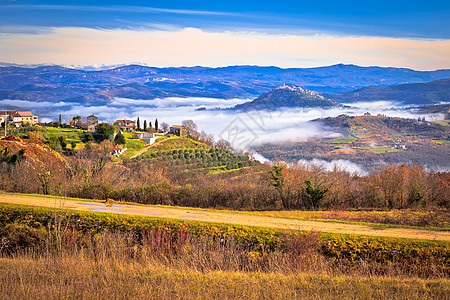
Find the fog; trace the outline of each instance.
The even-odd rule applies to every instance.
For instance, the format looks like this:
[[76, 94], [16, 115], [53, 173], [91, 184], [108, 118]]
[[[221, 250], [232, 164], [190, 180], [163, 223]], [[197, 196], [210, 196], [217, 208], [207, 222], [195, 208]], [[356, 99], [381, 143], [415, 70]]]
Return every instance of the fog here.
[[[116, 120], [125, 118], [132, 119], [139, 117], [141, 121], [154, 122], [157, 117], [159, 124], [165, 122], [171, 125], [181, 124], [182, 120], [191, 119], [197, 124], [199, 129], [214, 135], [217, 140], [222, 138], [230, 141], [236, 148], [245, 150], [254, 145], [271, 142], [302, 141], [315, 137], [337, 137], [337, 134], [315, 122], [309, 122], [316, 118], [333, 117], [343, 114], [360, 115], [369, 112], [373, 115], [381, 114], [393, 117], [416, 118], [420, 116], [411, 111], [406, 111], [396, 103], [383, 101], [377, 102], [357, 103], [350, 107], [322, 109], [318, 108], [284, 108], [273, 112], [262, 111], [238, 112], [226, 109], [251, 100], [245, 99], [182, 98], [169, 98], [149, 100], [140, 100], [120, 98], [116, 98], [106, 105], [94, 106], [85, 106], [75, 103], [64, 103], [36, 102], [20, 100], [0, 100], [0, 110], [8, 105], [21, 107], [22, 109], [31, 110], [40, 117], [40, 122], [57, 121], [60, 113], [64, 121], [78, 115], [82, 116], [84, 121], [88, 115], [93, 114], [98, 116], [100, 122], [108, 122], [112, 123]], [[437, 115], [419, 115], [430, 120], [436, 119]], [[207, 110], [196, 110], [202, 108]]]
[[348, 173], [364, 176], [369, 173], [359, 165], [352, 162], [348, 160], [333, 160], [330, 162], [321, 159], [303, 160], [303, 159], [298, 161], [298, 164], [306, 167], [311, 166], [317, 166], [321, 168], [326, 171], [331, 171], [336, 170], [350, 172]]

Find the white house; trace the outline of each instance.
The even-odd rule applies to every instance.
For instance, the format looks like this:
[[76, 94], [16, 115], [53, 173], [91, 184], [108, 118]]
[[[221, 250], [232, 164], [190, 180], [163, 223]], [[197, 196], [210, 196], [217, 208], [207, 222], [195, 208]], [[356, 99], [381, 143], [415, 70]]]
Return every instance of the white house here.
[[146, 143], [153, 144], [156, 140], [157, 138], [155, 134], [154, 133], [150, 133], [144, 132], [146, 133], [139, 133], [137, 134], [137, 138], [146, 142]]

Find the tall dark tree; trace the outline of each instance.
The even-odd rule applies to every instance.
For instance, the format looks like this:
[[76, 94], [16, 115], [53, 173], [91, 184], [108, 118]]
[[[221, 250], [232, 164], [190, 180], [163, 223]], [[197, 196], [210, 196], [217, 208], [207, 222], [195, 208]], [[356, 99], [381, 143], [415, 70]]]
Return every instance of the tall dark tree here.
[[321, 201], [325, 196], [329, 189], [327, 188], [322, 189], [319, 187], [314, 187], [310, 180], [306, 180], [305, 182], [306, 186], [305, 190], [307, 194], [308, 194], [312, 205], [315, 210], [317, 210]]
[[137, 121], [137, 131], [140, 131], [141, 130], [140, 125], [140, 119], [138, 116]]
[[59, 115], [59, 124], [60, 126], [62, 122], [62, 118], [60, 113]]
[[152, 128], [152, 122], [150, 121], [148, 126], [149, 126], [150, 131]]
[[277, 165], [277, 164], [273, 166], [271, 171], [270, 172], [272, 185], [273, 185], [279, 194], [279, 197], [281, 201], [281, 205], [284, 207], [287, 207], [283, 193], [284, 181], [284, 176], [283, 172], [286, 166], [282, 165]]
[[158, 129], [158, 120], [156, 117], [155, 124], [155, 130], [157, 133]]
[[114, 141], [116, 145], [117, 144], [126, 144], [125, 138], [123, 134], [120, 131], [115, 137]]
[[146, 131], [147, 129], [147, 122], [148, 121], [144, 120], [143, 127], [143, 131]]
[[110, 135], [112, 135], [113, 134], [115, 130], [114, 126], [111, 125], [107, 123], [100, 123], [102, 124], [98, 124], [95, 129], [95, 133], [94, 137], [97, 142], [100, 142], [104, 140], [109, 139]]

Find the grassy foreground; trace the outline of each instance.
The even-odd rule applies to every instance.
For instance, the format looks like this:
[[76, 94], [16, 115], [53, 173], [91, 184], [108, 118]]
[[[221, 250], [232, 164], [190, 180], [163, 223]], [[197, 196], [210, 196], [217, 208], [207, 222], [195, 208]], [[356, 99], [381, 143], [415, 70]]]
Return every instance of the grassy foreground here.
[[446, 280], [432, 280], [389, 278], [377, 278], [300, 274], [227, 272], [220, 271], [204, 272], [189, 270], [182, 271], [155, 264], [147, 265], [121, 261], [113, 258], [98, 260], [87, 259], [76, 256], [32, 259], [26, 256], [13, 259], [0, 259], [0, 286], [9, 288], [0, 289], [1, 299], [128, 299], [301, 299], [446, 299], [450, 291], [450, 282]]
[[450, 247], [448, 242], [439, 242], [346, 235], [297, 232], [262, 228], [112, 214], [58, 210], [25, 206], [0, 204], [0, 287], [0, 299], [139, 299], [354, 299], [445, 299], [450, 291], [449, 268]]

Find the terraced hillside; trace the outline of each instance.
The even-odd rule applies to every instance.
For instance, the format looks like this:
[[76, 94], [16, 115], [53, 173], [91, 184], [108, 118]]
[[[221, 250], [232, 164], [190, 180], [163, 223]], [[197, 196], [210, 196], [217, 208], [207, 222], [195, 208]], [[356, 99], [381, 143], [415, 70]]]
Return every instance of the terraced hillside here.
[[162, 161], [173, 163], [184, 163], [187, 168], [194, 168], [211, 170], [211, 172], [218, 172], [239, 169], [258, 164], [258, 162], [252, 160], [247, 156], [242, 156], [225, 149], [214, 148], [204, 143], [188, 138], [170, 138], [151, 147], [149, 147], [147, 151], [136, 157], [139, 160]]
[[271, 160], [282, 159], [289, 161], [297, 161], [301, 159], [311, 159], [316, 158], [328, 161], [340, 159], [350, 160], [363, 166], [368, 170], [383, 163], [396, 163], [419, 164], [432, 168], [443, 169], [450, 167], [447, 154], [450, 153], [450, 126], [424, 120], [417, 120], [379, 116], [360, 116], [354, 117], [343, 115], [333, 118], [317, 119], [312, 122], [319, 123], [341, 135], [341, 137], [332, 139], [328, 138], [311, 140], [304, 142], [291, 143], [280, 145], [268, 144], [255, 148], [260, 153]]

